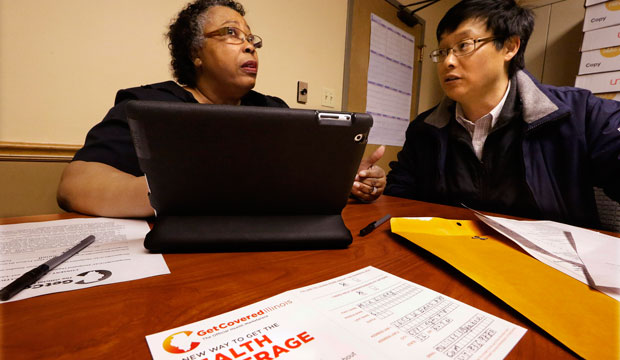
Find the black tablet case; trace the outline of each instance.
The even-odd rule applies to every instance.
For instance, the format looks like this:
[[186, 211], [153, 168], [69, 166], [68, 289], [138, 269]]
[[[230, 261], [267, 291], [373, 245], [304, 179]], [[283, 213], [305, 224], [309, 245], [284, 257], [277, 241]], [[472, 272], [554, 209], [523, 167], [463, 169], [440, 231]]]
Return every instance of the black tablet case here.
[[145, 247], [154, 252], [234, 251], [343, 248], [351, 244], [352, 238], [341, 217], [341, 212], [345, 205], [367, 141], [373, 118], [367, 114], [276, 108], [178, 103], [151, 101], [131, 101], [127, 107], [127, 116], [140, 165], [147, 178], [150, 202], [157, 214], [152, 230], [146, 236]]

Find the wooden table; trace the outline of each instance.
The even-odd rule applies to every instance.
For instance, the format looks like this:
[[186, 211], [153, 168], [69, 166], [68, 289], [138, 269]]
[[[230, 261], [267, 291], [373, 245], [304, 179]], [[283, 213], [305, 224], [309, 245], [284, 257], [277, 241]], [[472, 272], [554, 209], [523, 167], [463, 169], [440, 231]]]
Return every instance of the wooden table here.
[[[197, 321], [239, 308], [292, 289], [305, 286], [342, 275], [370, 265], [439, 292], [528, 329], [525, 335], [509, 355], [508, 359], [562, 359], [576, 357], [572, 352], [489, 292], [438, 258], [404, 239], [391, 233], [387, 223], [365, 237], [356, 236], [361, 228], [388, 213], [394, 216], [428, 216], [474, 220], [473, 214], [464, 209], [384, 196], [373, 204], [350, 203], [343, 211], [344, 221], [355, 237], [350, 248], [339, 250], [182, 254], [163, 255], [172, 274], [37, 297], [0, 305], [1, 359], [146, 359], [151, 357], [144, 336]], [[72, 213], [1, 219], [0, 224], [64, 219], [78, 216]]]

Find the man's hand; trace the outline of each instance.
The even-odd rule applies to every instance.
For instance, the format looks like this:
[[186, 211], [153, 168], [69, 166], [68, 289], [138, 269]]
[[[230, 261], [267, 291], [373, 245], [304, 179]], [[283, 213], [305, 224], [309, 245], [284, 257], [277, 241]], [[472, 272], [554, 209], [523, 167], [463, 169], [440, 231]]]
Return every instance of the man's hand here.
[[385, 151], [385, 146], [382, 145], [369, 157], [361, 161], [353, 186], [351, 193], [354, 197], [364, 201], [375, 201], [383, 192], [386, 185], [386, 175], [384, 170], [375, 164], [383, 155]]

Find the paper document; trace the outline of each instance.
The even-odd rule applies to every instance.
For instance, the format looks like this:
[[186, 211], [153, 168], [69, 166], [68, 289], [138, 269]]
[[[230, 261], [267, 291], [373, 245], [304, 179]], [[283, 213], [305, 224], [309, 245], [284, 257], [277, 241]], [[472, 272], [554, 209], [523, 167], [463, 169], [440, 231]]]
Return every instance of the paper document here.
[[352, 273], [313, 285], [283, 293], [237, 310], [146, 337], [153, 359], [204, 359], [213, 360], [254, 359], [406, 359], [426, 358], [439, 359], [500, 359], [506, 356], [525, 333], [525, 329], [429, 289], [369, 266]]
[[589, 274], [592, 278], [597, 286], [607, 287], [611, 287], [620, 289], [620, 238], [614, 237], [597, 232], [563, 224], [556, 224], [554, 226], [569, 230], [576, 245], [576, 250], [587, 269]]
[[82, 218], [76, 219], [6, 225], [0, 226], [0, 288], [5, 286], [25, 273], [58, 255], [90, 234], [95, 235], [95, 242], [45, 275], [38, 281], [20, 292], [6, 302], [14, 301], [47, 294], [137, 279], [170, 273], [162, 255], [148, 253], [143, 246], [143, 240], [149, 229], [147, 221], [103, 218]]
[[[607, 284], [611, 284], [610, 279], [617, 279], [620, 259], [611, 259], [609, 255], [595, 253], [605, 248], [598, 239], [604, 239], [610, 252], [617, 251], [620, 239], [611, 242], [602, 234], [580, 228], [551, 221], [523, 221], [485, 215], [474, 210], [475, 215], [484, 222], [513, 241], [529, 254], [540, 261], [582, 282], [591, 286], [613, 298], [620, 301], [620, 289], [601, 285], [592, 277], [592, 273], [582, 260], [581, 254], [577, 252], [576, 244], [580, 244], [582, 249], [590, 251], [584, 253], [590, 264], [598, 262], [602, 257], [606, 257], [608, 262], [601, 267], [596, 265], [592, 269], [597, 276]], [[599, 249], [599, 245], [604, 247]]]
[[373, 116], [373, 126], [369, 134], [368, 142], [372, 144], [378, 144], [402, 146], [405, 140], [405, 133], [409, 124], [411, 105], [414, 62], [415, 39], [412, 35], [374, 14], [371, 14], [371, 32], [367, 84], [366, 112]]

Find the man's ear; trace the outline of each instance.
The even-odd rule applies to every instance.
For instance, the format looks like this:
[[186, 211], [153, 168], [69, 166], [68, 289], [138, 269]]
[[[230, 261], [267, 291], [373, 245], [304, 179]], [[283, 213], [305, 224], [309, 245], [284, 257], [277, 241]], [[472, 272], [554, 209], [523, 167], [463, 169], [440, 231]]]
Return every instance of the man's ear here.
[[520, 37], [516, 36], [513, 36], [504, 41], [504, 45], [505, 57], [505, 61], [508, 62], [516, 55], [520, 47]]

